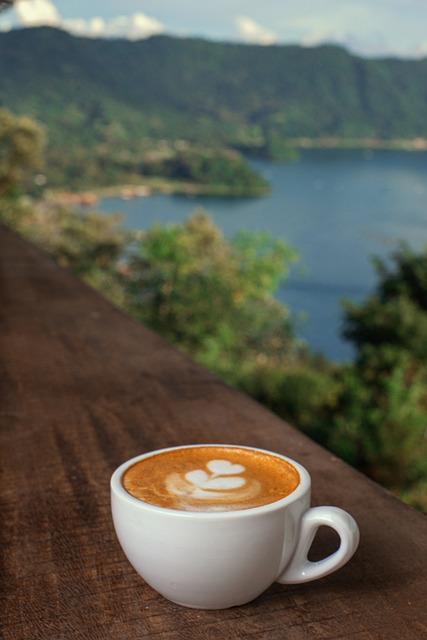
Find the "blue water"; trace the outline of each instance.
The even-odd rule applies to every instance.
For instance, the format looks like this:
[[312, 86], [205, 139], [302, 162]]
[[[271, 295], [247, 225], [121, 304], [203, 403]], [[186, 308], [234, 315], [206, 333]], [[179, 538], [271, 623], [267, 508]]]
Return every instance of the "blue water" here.
[[244, 198], [191, 197], [157, 194], [126, 201], [118, 198], [104, 198], [98, 207], [105, 212], [123, 212], [127, 227], [144, 229], [156, 222], [182, 221], [198, 207], [203, 207], [228, 238], [240, 229], [267, 231], [285, 240], [299, 252], [300, 260], [275, 295], [288, 305], [297, 318], [302, 315], [307, 318], [297, 322], [297, 334], [307, 341], [313, 350], [322, 352], [330, 358], [341, 361], [353, 357], [352, 346], [340, 336], [343, 313], [340, 302], [344, 297], [361, 302], [376, 285], [376, 274], [372, 264], [372, 256], [388, 257], [403, 239], [417, 251], [427, 242], [427, 152], [352, 150], [304, 150], [296, 162], [283, 164], [259, 160], [250, 163], [270, 181], [273, 190], [266, 197], [252, 199]]

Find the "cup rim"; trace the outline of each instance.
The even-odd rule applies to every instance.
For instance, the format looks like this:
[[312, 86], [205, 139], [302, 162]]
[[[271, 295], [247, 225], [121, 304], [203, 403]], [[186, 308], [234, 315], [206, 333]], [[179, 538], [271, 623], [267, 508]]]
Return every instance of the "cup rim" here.
[[[123, 462], [112, 474], [110, 482], [111, 494], [137, 508], [160, 514], [164, 514], [173, 517], [205, 519], [212, 519], [248, 517], [258, 514], [276, 511], [299, 500], [302, 496], [310, 491], [311, 485], [310, 473], [299, 463], [293, 459], [277, 452], [261, 448], [245, 445], [221, 443], [200, 443], [194, 444], [172, 446], [149, 451], [135, 456]], [[243, 509], [216, 511], [186, 511], [155, 505], [141, 500], [128, 493], [122, 484], [121, 479], [125, 471], [131, 466], [143, 459], [157, 455], [171, 450], [197, 448], [222, 447], [245, 449], [279, 457], [295, 467], [299, 474], [300, 478], [299, 484], [290, 494], [276, 501], [255, 507]]]

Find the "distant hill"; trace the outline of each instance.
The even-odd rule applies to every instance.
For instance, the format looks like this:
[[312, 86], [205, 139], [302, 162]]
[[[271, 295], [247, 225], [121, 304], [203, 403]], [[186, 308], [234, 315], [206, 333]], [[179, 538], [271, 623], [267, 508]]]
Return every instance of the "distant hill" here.
[[212, 170], [205, 168], [214, 158], [220, 181], [223, 161], [241, 162], [235, 150], [282, 158], [288, 150], [287, 140], [299, 138], [376, 139], [381, 140], [427, 138], [427, 60], [369, 59], [357, 57], [338, 47], [255, 46], [158, 36], [134, 42], [129, 41], [79, 38], [57, 29], [43, 27], [0, 33], [0, 105], [16, 113], [30, 114], [47, 127], [49, 140], [47, 173], [52, 184], [109, 184], [129, 179], [136, 182], [141, 174], [193, 180], [196, 171], [202, 180], [212, 180]]

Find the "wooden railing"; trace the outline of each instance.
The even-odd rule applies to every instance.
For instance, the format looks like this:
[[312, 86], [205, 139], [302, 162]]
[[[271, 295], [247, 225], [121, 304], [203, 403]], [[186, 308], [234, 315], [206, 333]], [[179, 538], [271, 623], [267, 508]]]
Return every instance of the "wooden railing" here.
[[[427, 638], [427, 522], [424, 516], [404, 504], [246, 396], [227, 386], [145, 327], [139, 325], [24, 240], [4, 228], [0, 228], [1, 423], [1, 575], [0, 636], [6, 640], [107, 640], [154, 639], [159, 640], [226, 639], [305, 639], [398, 640]], [[127, 562], [116, 539], [110, 515], [109, 481], [111, 473], [122, 461], [146, 451], [171, 445], [208, 442], [241, 443], [285, 453], [307, 467], [313, 480], [313, 504], [332, 504], [348, 510], [357, 520], [361, 533], [360, 547], [347, 566], [315, 583], [287, 586], [275, 584], [254, 602], [242, 607], [220, 611], [197, 611], [173, 605], [148, 587]], [[326, 532], [315, 539], [313, 554], [326, 554], [335, 541]]]

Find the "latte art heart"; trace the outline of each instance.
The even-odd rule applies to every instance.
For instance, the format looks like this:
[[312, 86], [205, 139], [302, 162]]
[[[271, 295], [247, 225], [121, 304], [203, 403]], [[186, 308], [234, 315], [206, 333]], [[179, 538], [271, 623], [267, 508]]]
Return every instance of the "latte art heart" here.
[[173, 495], [183, 497], [187, 501], [195, 501], [195, 509], [200, 504], [222, 503], [233, 502], [233, 503], [253, 497], [260, 491], [260, 483], [256, 480], [245, 478], [246, 467], [238, 463], [234, 463], [224, 459], [214, 459], [206, 461], [205, 469], [193, 469], [182, 474], [175, 473], [169, 474], [166, 480], [167, 489]]
[[238, 464], [234, 464], [226, 460], [218, 460], [209, 460], [206, 466], [210, 473], [201, 469], [197, 469], [187, 472], [184, 477], [186, 481], [195, 486], [195, 494], [201, 496], [200, 490], [211, 491], [220, 491], [237, 489], [243, 487], [246, 483], [245, 478], [238, 474], [244, 473], [246, 469], [243, 465]]
[[246, 484], [245, 478], [240, 475], [246, 471], [245, 466], [238, 464], [234, 464], [226, 460], [217, 459], [208, 461], [206, 465], [209, 472], [202, 469], [191, 470], [184, 475], [184, 480], [190, 485], [185, 493], [189, 494], [193, 493], [196, 496], [203, 497], [206, 491], [230, 491], [234, 489], [239, 489]]

